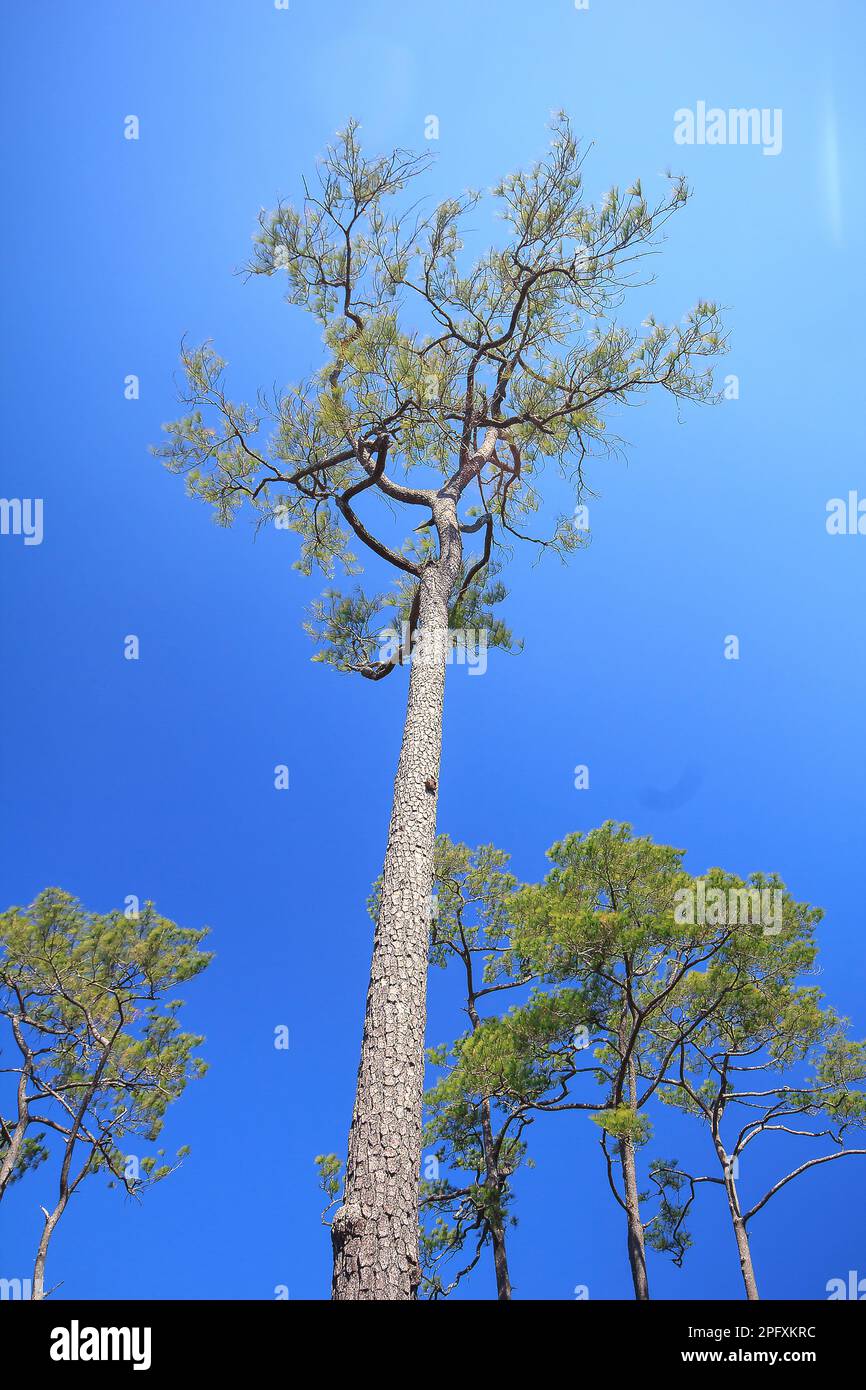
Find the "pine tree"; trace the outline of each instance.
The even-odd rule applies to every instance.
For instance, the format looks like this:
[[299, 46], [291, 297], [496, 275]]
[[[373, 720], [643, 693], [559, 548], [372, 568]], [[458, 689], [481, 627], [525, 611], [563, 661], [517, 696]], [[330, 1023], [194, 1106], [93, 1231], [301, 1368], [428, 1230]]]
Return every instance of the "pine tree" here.
[[[429, 162], [402, 150], [368, 160], [352, 121], [327, 151], [298, 208], [285, 204], [262, 216], [250, 273], [287, 276], [287, 301], [311, 314], [323, 333], [324, 361], [309, 379], [250, 408], [226, 395], [225, 364], [209, 345], [183, 351], [188, 412], [171, 426], [161, 456], [227, 524], [245, 503], [261, 524], [270, 521], [300, 538], [299, 568], [357, 573], [356, 546], [389, 575], [390, 587], [378, 592], [326, 590], [307, 625], [321, 640], [318, 659], [376, 681], [409, 664], [408, 701], [388, 832], [342, 1205], [333, 1218], [335, 1299], [411, 1299], [419, 1282], [417, 1219], [423, 1080], [426, 969], [446, 668], [457, 629], [484, 627], [491, 645], [510, 645], [510, 634], [489, 606], [503, 596], [497, 570], [515, 541], [567, 556], [583, 537], [563, 515], [531, 531], [531, 517], [543, 509], [547, 465], [557, 461], [581, 501], [587, 457], [618, 445], [606, 429], [606, 414], [657, 387], [681, 399], [707, 401], [715, 396], [708, 361], [724, 347], [716, 306], [703, 300], [672, 328], [650, 319], [638, 330], [618, 322], [617, 310], [670, 217], [688, 202], [686, 182], [672, 177], [662, 198], [649, 202], [638, 182], [590, 204], [583, 193], [582, 152], [565, 116], [559, 115], [548, 152], [527, 171], [508, 175], [493, 190], [506, 235], [471, 263], [463, 254], [462, 230], [481, 198], [465, 192], [424, 213], [407, 191]], [[384, 649], [382, 623], [400, 633]]]
[[[823, 1002], [821, 990], [798, 981], [813, 965], [818, 951], [815, 935], [822, 911], [795, 899], [778, 876], [754, 875], [747, 881], [715, 868], [703, 876], [703, 896], [717, 895], [718, 911], [738, 919], [724, 949], [705, 971], [685, 980], [663, 1014], [652, 1021], [658, 1047], [671, 1061], [658, 1098], [698, 1118], [708, 1130], [720, 1176], [703, 1175], [697, 1181], [716, 1183], [724, 1189], [747, 1299], [759, 1298], [749, 1231], [750, 1223], [776, 1194], [811, 1168], [848, 1156], [866, 1156], [866, 1148], [848, 1145], [848, 1136], [866, 1127], [866, 1043], [849, 1039], [845, 1020]], [[768, 1135], [786, 1135], [799, 1140], [826, 1141], [827, 1151], [809, 1157], [784, 1174], [749, 1205], [743, 1205], [739, 1161], [752, 1144]], [[736, 906], [762, 894], [778, 894], [779, 910], [768, 917], [752, 911], [744, 921]], [[699, 1027], [685, 1036], [677, 1020], [685, 1013], [703, 1019]], [[679, 1033], [674, 1055], [668, 1051], [674, 1032]]]
[[[542, 883], [524, 886], [511, 904], [510, 969], [530, 970], [559, 987], [579, 988], [587, 999], [595, 1080], [605, 1093], [602, 1105], [595, 1105], [611, 1190], [625, 1212], [628, 1255], [636, 1299], [649, 1299], [645, 1230], [636, 1156], [652, 1134], [646, 1109], [679, 1042], [700, 1024], [701, 1012], [674, 1011], [672, 1005], [686, 980], [717, 957], [732, 934], [726, 924], [680, 923], [676, 914], [678, 895], [691, 882], [682, 865], [684, 851], [633, 835], [630, 825], [608, 822], [591, 832], [571, 834], [547, 851], [554, 867]], [[653, 1021], [670, 1018], [668, 1046], [654, 1051]], [[661, 1242], [667, 1219], [658, 1212], [652, 1220], [653, 1236]], [[570, 1097], [559, 1102], [558, 1109], [590, 1108], [592, 1103]], [[608, 1140], [615, 1146], [621, 1188], [615, 1183]], [[670, 1184], [656, 1184], [662, 1204], [670, 1199]], [[656, 1159], [655, 1177], [672, 1166]]]
[[[45, 1298], [45, 1267], [51, 1238], [72, 1196], [88, 1176], [101, 1172], [133, 1198], [174, 1171], [189, 1150], [181, 1148], [170, 1162], [162, 1150], [142, 1156], [129, 1150], [129, 1143], [152, 1144], [158, 1139], [169, 1104], [181, 1096], [189, 1079], [201, 1076], [207, 1067], [196, 1051], [204, 1038], [181, 1030], [177, 1012], [182, 1003], [172, 991], [205, 969], [212, 956], [199, 948], [208, 932], [181, 928], [146, 903], [138, 916], [90, 913], [70, 894], [55, 888], [44, 890], [28, 908], [13, 907], [0, 915], [0, 1018], [7, 1020], [19, 1061], [10, 1070], [17, 1078], [17, 1114], [8, 1131], [0, 1181], [0, 1196], [8, 1181], [21, 1174], [38, 1145], [38, 1158], [57, 1165], [57, 1193], [54, 1205], [47, 1211], [35, 1258], [32, 1299]], [[54, 1147], [42, 1144], [47, 1132]]]
[[[485, 1245], [491, 1244], [498, 1300], [512, 1299], [506, 1237], [512, 1193], [510, 1180], [526, 1155], [523, 1133], [532, 1116], [485, 1094], [465, 1090], [460, 1062], [463, 1048], [459, 1045], [430, 1050], [430, 1059], [445, 1072], [426, 1097], [428, 1117], [424, 1140], [434, 1148], [436, 1162], [449, 1169], [451, 1175], [422, 1182], [421, 1215], [433, 1214], [433, 1226], [422, 1227], [422, 1267], [427, 1290], [433, 1297], [451, 1291], [476, 1264]], [[436, 841], [434, 882], [435, 898], [430, 961], [443, 968], [452, 961], [460, 973], [461, 990], [472, 1035], [482, 1027], [484, 1002], [528, 980], [497, 982], [493, 978], [495, 961], [506, 940], [508, 904], [517, 882], [507, 869], [509, 856], [489, 845], [472, 849], [441, 834]], [[470, 1236], [476, 1241], [473, 1258], [445, 1288], [439, 1268], [463, 1248]]]

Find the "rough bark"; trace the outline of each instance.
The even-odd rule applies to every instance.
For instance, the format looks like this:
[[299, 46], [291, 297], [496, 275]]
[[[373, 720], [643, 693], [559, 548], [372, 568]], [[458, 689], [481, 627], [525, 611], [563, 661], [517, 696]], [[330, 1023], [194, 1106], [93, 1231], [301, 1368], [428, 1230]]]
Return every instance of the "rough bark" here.
[[499, 1221], [491, 1224], [491, 1232], [497, 1288], [497, 1300], [502, 1301], [510, 1301], [512, 1297], [512, 1290], [507, 1260], [507, 1252], [503, 1224]]
[[759, 1296], [746, 1225], [742, 1217], [736, 1185], [729, 1161], [725, 1164], [725, 1183], [730, 1213], [736, 1241], [742, 1276], [748, 1300], [753, 1301], [759, 1300]]
[[55, 1228], [59, 1221], [68, 1202], [68, 1193], [62, 1196], [51, 1213], [46, 1216], [35, 1259], [31, 1297], [31, 1301], [41, 1301], [45, 1298], [44, 1287], [45, 1268], [50, 1241]]
[[0, 1200], [3, 1195], [14, 1174], [16, 1165], [20, 1156], [29, 1122], [29, 1111], [26, 1092], [29, 1078], [29, 1060], [22, 1068], [19, 1078], [17, 1093], [17, 1118], [0, 1170]]
[[[627, 1249], [636, 1300], [645, 1301], [650, 1299], [646, 1262], [644, 1233], [640, 1207], [640, 1197], [636, 1168], [635, 1145], [631, 1139], [622, 1139], [618, 1145], [624, 1185], [624, 1202], [627, 1218]], [[632, 1112], [637, 1110], [637, 1081], [634, 1057], [630, 1053], [627, 1068], [627, 1101]], [[620, 1048], [624, 1051], [626, 1044], [626, 1034], [625, 1017], [620, 1020], [619, 1034]]]
[[641, 1219], [634, 1144], [630, 1139], [619, 1140], [619, 1149], [624, 1185], [624, 1201], [627, 1217], [627, 1232], [628, 1254], [636, 1300], [646, 1301], [650, 1298], [647, 1273], [643, 1225]]
[[407, 710], [396, 778], [375, 933], [357, 1089], [349, 1142], [343, 1202], [332, 1223], [334, 1258], [332, 1297], [337, 1300], [412, 1300], [420, 1279], [418, 1247], [418, 1198], [422, 1132], [426, 982], [448, 630], [449, 603], [460, 563], [460, 539], [454, 504], [446, 499], [433, 511], [440, 540], [440, 558], [422, 571], [418, 616], [419, 655], [411, 661]]

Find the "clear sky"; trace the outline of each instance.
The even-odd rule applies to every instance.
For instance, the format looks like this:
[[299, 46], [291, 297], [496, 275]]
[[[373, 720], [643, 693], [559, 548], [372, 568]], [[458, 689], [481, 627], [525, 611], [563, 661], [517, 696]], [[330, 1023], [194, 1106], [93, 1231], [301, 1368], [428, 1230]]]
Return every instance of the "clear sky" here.
[[[15, 134], [5, 173], [2, 495], [44, 498], [43, 544], [3, 535], [2, 904], [24, 903], [53, 883], [105, 912], [134, 893], [187, 926], [211, 925], [215, 964], [186, 990], [188, 1026], [206, 1033], [211, 1070], [169, 1118], [166, 1145], [192, 1144], [185, 1166], [136, 1207], [94, 1181], [69, 1210], [53, 1243], [49, 1282], [63, 1281], [59, 1296], [268, 1297], [283, 1283], [294, 1298], [327, 1296], [330, 1256], [312, 1158], [321, 1151], [345, 1152], [372, 936], [364, 899], [381, 865], [406, 690], [402, 673], [375, 685], [313, 665], [301, 618], [321, 586], [294, 573], [286, 533], [220, 530], [146, 451], [176, 410], [173, 383], [180, 337], [215, 339], [235, 398], [304, 376], [318, 364], [317, 335], [271, 281], [241, 279], [258, 210], [291, 195], [334, 130], [353, 113], [370, 150], [423, 145], [426, 116], [440, 118], [430, 195], [484, 186], [543, 151], [551, 109], [565, 107], [592, 148], [585, 170], [591, 195], [640, 175], [651, 192], [668, 166], [686, 172], [695, 188], [633, 310], [674, 319], [702, 295], [725, 304], [740, 397], [711, 410], [655, 399], [616, 422], [629, 456], [593, 465], [592, 544], [566, 568], [514, 557], [506, 618], [526, 643], [522, 656], [493, 653], [483, 679], [452, 669], [447, 697], [439, 826], [456, 838], [509, 848], [520, 877], [538, 878], [553, 840], [613, 817], [687, 850], [690, 869], [778, 870], [799, 897], [824, 905], [821, 985], [864, 1035], [864, 709], [863, 582], [866, 536], [828, 536], [826, 501], [866, 487], [861, 406], [864, 231], [863, 7], [848, 3], [592, 0], [586, 11], [565, 0], [440, 0], [436, 3], [337, 0], [144, 0], [19, 4], [6, 6], [4, 107]], [[594, 1125], [563, 1116], [533, 1127], [534, 1170], [520, 1177], [511, 1262], [517, 1297], [630, 1296], [624, 1229], [604, 1182]], [[752, 1228], [758, 1279], [766, 1296], [822, 1298], [828, 1279], [866, 1270], [866, 1169], [858, 1159], [819, 1168], [774, 1200]], [[653, 1291], [661, 1297], [741, 1296], [733, 1237], [711, 1192], [693, 1221], [696, 1244], [681, 1272], [651, 1256]], [[698, 104], [782, 109], [782, 149], [674, 143], [674, 112]], [[45, 1168], [4, 1202], [0, 1275], [27, 1276], [48, 1193]], [[432, 979], [430, 1042], [461, 1030], [445, 980]], [[779, 1144], [741, 1174], [744, 1194], [756, 1196], [790, 1156]], [[683, 1120], [664, 1150], [697, 1163], [702, 1139]], [[493, 1281], [486, 1263], [464, 1296], [489, 1297]], [[290, 790], [273, 789], [275, 764], [290, 766]], [[124, 660], [125, 635], [140, 637], [140, 661]], [[124, 377], [140, 376], [140, 400], [124, 400]], [[589, 764], [590, 790], [574, 790], [577, 763]], [[140, 117], [140, 140], [123, 139], [128, 114]], [[723, 659], [729, 634], [740, 637], [740, 660]], [[287, 1053], [272, 1045], [279, 1024], [291, 1030]]]

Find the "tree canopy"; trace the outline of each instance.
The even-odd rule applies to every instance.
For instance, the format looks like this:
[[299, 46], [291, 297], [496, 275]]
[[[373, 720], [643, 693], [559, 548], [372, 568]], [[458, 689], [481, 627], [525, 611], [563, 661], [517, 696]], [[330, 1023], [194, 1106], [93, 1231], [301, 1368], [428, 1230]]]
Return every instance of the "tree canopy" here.
[[57, 1199], [46, 1218], [36, 1260], [33, 1297], [42, 1298], [44, 1266], [50, 1237], [71, 1196], [89, 1175], [102, 1172], [132, 1197], [168, 1175], [188, 1151], [182, 1147], [172, 1161], [160, 1150], [144, 1154], [140, 1149], [158, 1142], [169, 1106], [182, 1095], [189, 1080], [202, 1076], [207, 1066], [197, 1050], [205, 1039], [181, 1028], [176, 988], [204, 970], [213, 956], [200, 948], [208, 932], [180, 927], [146, 903], [139, 913], [92, 913], [70, 894], [53, 887], [40, 893], [28, 908], [13, 907], [0, 914], [0, 1015], [7, 1023], [11, 1037], [3, 1042], [14, 1058], [3, 1070], [16, 1079], [16, 1113], [2, 1119], [3, 1142], [0, 1197], [9, 1182], [40, 1161], [57, 1160]]
[[[619, 446], [605, 419], [610, 406], [629, 404], [654, 386], [695, 402], [715, 399], [711, 361], [726, 347], [717, 306], [703, 299], [675, 325], [649, 318], [639, 327], [627, 326], [617, 314], [629, 290], [645, 282], [642, 262], [656, 249], [665, 224], [690, 198], [685, 179], [668, 175], [665, 193], [651, 200], [639, 181], [591, 203], [582, 176], [585, 154], [563, 112], [554, 119], [548, 152], [527, 170], [505, 176], [490, 193], [503, 233], [498, 243], [473, 256], [468, 225], [483, 196], [472, 190], [426, 209], [410, 192], [431, 158], [399, 149], [387, 156], [365, 157], [354, 120], [327, 149], [300, 200], [261, 215], [248, 275], [287, 278], [286, 301], [310, 314], [321, 329], [325, 359], [313, 374], [291, 386], [260, 393], [254, 407], [229, 397], [225, 362], [210, 344], [182, 349], [187, 413], [167, 426], [168, 440], [155, 451], [227, 525], [246, 502], [259, 523], [270, 521], [299, 537], [298, 569], [357, 574], [359, 546], [396, 570], [396, 586], [382, 593], [328, 589], [312, 610], [308, 628], [321, 642], [321, 659], [375, 679], [398, 663], [377, 660], [377, 631], [411, 614], [418, 576], [436, 551], [426, 516], [442, 486], [463, 507], [462, 528], [480, 536], [481, 551], [463, 567], [452, 605], [470, 598], [481, 610], [503, 595], [483, 574], [518, 539], [565, 556], [582, 542], [567, 513], [532, 529], [532, 516], [543, 509], [542, 471], [553, 459], [582, 496], [587, 455]], [[369, 520], [361, 519], [360, 503], [372, 503]]]

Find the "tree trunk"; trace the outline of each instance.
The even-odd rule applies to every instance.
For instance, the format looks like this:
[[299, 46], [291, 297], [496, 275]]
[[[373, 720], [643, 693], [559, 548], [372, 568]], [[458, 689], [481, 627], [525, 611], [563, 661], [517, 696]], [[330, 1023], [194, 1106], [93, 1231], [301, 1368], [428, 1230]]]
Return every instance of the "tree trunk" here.
[[624, 1182], [624, 1197], [627, 1215], [628, 1243], [628, 1253], [636, 1300], [645, 1301], [650, 1299], [647, 1273], [643, 1225], [641, 1219], [634, 1144], [630, 1139], [619, 1140], [619, 1150]]
[[45, 1268], [48, 1250], [52, 1234], [64, 1211], [68, 1200], [68, 1195], [61, 1197], [52, 1212], [46, 1217], [36, 1254], [31, 1295], [31, 1301], [40, 1301], [44, 1299], [44, 1282]]
[[[485, 1171], [485, 1185], [495, 1193], [497, 1209], [488, 1221], [493, 1252], [498, 1301], [508, 1301], [513, 1298], [508, 1265], [504, 1223], [499, 1208], [503, 1184], [501, 1179], [494, 1144], [490, 1096], [483, 1096], [480, 1104], [482, 1142]], [[466, 970], [468, 995], [467, 1010], [474, 1033], [483, 1025], [477, 1009], [471, 953], [466, 948], [465, 939], [463, 959]]]
[[[501, 1214], [497, 1212], [490, 1220], [490, 1229], [497, 1289], [497, 1298], [501, 1301], [512, 1300], [512, 1293], [507, 1258], [504, 1223]], [[482, 1130], [486, 1176], [486, 1181], [496, 1193], [497, 1203], [501, 1193], [501, 1188], [494, 1154], [490, 1104], [489, 1098], [485, 1097], [481, 1102]]]
[[[619, 1140], [619, 1150], [624, 1186], [624, 1199], [627, 1216], [627, 1247], [636, 1300], [645, 1301], [650, 1299], [646, 1263], [644, 1233], [640, 1207], [640, 1197], [636, 1169], [635, 1146], [631, 1139]], [[637, 1109], [637, 1077], [633, 1053], [630, 1053], [627, 1066], [627, 1099], [629, 1107], [634, 1113]], [[619, 1032], [620, 1049], [624, 1052], [626, 1045], [626, 1026], [624, 1017], [620, 1019]]]
[[491, 1224], [491, 1232], [497, 1288], [497, 1300], [502, 1301], [509, 1301], [513, 1298], [508, 1267], [504, 1228], [501, 1220]]
[[440, 537], [440, 559], [425, 568], [420, 579], [417, 638], [411, 661], [407, 711], [395, 785], [374, 942], [357, 1089], [349, 1141], [343, 1202], [332, 1223], [334, 1257], [332, 1296], [338, 1300], [412, 1300], [419, 1282], [418, 1225], [427, 968], [450, 596], [457, 576], [461, 547], [453, 504], [436, 519]]
[[69, 1178], [76, 1145], [79, 1141], [83, 1119], [88, 1108], [98, 1091], [109, 1056], [120, 1031], [120, 1022], [109, 1041], [104, 1041], [101, 1056], [86, 1090], [72, 1119], [66, 1142], [60, 1171], [58, 1200], [50, 1214], [43, 1208], [45, 1220], [36, 1255], [31, 1300], [38, 1301], [44, 1298], [44, 1273], [48, 1249], [53, 1232], [64, 1212], [72, 1194], [91, 1170], [91, 1166], [96, 1149], [91, 1139], [87, 1160], [71, 1184]]
[[725, 1182], [728, 1201], [739, 1257], [741, 1271], [748, 1301], [760, 1300], [758, 1292], [747, 1229], [742, 1217], [735, 1180], [729, 1164], [725, 1166]]
[[17, 1121], [10, 1137], [10, 1142], [0, 1168], [0, 1200], [3, 1195], [14, 1174], [16, 1165], [22, 1151], [25, 1136], [29, 1123], [29, 1108], [26, 1094], [30, 1071], [30, 1064], [28, 1060], [22, 1068], [17, 1089]]
[[747, 1228], [740, 1217], [732, 1217], [737, 1244], [740, 1263], [747, 1299], [753, 1301], [759, 1300], [759, 1295], [752, 1260]]

